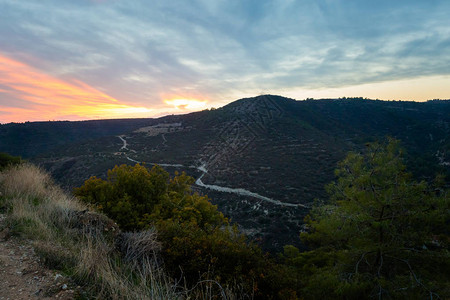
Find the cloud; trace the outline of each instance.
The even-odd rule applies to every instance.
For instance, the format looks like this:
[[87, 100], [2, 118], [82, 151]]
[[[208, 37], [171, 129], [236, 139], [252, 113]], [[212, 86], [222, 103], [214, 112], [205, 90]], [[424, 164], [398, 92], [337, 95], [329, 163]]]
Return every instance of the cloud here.
[[[31, 119], [46, 120], [59, 119], [70, 114], [72, 119], [100, 118], [113, 117], [119, 115], [132, 115], [145, 113], [148, 114], [151, 110], [144, 107], [136, 107], [124, 104], [100, 91], [97, 90], [82, 82], [75, 80], [71, 82], [66, 82], [40, 72], [32, 68], [27, 65], [4, 56], [0, 55], [0, 95], [4, 98], [12, 97], [13, 101], [4, 101], [0, 102], [0, 107], [3, 113], [1, 122], [30, 120]], [[17, 102], [20, 101], [22, 105], [10, 105]]]
[[316, 0], [295, 1], [289, 0], [255, 1], [224, 0], [162, 1], [106, 1], [32, 0], [26, 1], [0, 0], [0, 51], [6, 55], [61, 80], [78, 79], [131, 106], [151, 107], [158, 110], [170, 109], [164, 101], [168, 94], [183, 98], [199, 97], [215, 107], [239, 97], [250, 96], [265, 91], [283, 90], [287, 91], [338, 88], [381, 82], [445, 75], [450, 74], [450, 20], [447, 15], [450, 5], [449, 1], [389, 0], [372, 1]]

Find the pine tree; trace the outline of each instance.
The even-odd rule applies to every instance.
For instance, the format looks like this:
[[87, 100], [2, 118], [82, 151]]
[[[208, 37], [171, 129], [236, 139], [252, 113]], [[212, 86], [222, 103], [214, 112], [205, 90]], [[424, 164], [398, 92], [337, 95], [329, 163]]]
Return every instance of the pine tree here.
[[296, 262], [308, 275], [305, 280], [305, 293], [314, 298], [334, 298], [357, 299], [366, 298], [389, 299], [404, 299], [445, 298], [449, 296], [450, 260], [448, 247], [449, 243], [449, 192], [437, 187], [431, 187], [425, 182], [417, 182], [406, 172], [402, 157], [403, 153], [398, 141], [391, 139], [385, 144], [376, 143], [368, 144], [365, 154], [350, 153], [339, 165], [336, 174], [338, 179], [327, 187], [330, 197], [329, 203], [318, 205], [307, 218], [309, 232], [301, 234], [302, 239], [317, 249], [295, 256]]

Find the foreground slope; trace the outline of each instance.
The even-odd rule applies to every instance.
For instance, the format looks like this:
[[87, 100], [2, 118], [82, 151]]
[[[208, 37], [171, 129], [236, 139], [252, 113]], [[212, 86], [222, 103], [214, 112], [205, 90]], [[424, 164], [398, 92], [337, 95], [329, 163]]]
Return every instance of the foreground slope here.
[[[2, 274], [1, 296], [13, 299], [51, 299], [55, 298], [66, 299], [182, 299], [185, 291], [176, 285], [164, 272], [157, 262], [155, 253], [160, 249], [153, 230], [148, 230], [137, 233], [121, 233], [116, 223], [102, 214], [92, 211], [84, 204], [66, 194], [53, 183], [49, 175], [33, 165], [21, 165], [0, 171], [0, 251], [0, 269], [7, 274]], [[145, 244], [145, 259], [138, 260], [130, 257], [141, 250]]]

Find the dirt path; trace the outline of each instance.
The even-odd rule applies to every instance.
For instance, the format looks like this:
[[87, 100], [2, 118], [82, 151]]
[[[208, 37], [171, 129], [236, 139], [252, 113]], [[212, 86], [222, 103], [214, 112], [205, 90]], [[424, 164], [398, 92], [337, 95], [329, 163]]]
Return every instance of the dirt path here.
[[9, 236], [9, 231], [4, 225], [5, 216], [0, 213], [0, 300], [12, 299], [10, 300], [35, 299], [74, 299], [74, 291], [69, 288], [68, 279], [55, 272], [43, 267], [34, 251], [32, 241]]
[[123, 143], [123, 145], [120, 149], [119, 151], [124, 150], [129, 150], [127, 146], [128, 146], [127, 141], [125, 140], [123, 136], [117, 136]]

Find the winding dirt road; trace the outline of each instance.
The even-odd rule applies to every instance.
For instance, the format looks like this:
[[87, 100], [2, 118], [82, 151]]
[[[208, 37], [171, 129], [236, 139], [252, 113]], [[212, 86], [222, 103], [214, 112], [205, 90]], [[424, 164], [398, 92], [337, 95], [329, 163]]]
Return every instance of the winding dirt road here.
[[[215, 185], [211, 185], [203, 183], [202, 178], [208, 171], [206, 168], [206, 164], [204, 163], [199, 166], [185, 166], [181, 164], [171, 164], [151, 162], [141, 162], [131, 158], [125, 153], [126, 159], [135, 163], [144, 163], [154, 165], [158, 165], [164, 167], [171, 167], [186, 168], [197, 169], [203, 173], [195, 182], [195, 184], [201, 187], [212, 190], [220, 192], [231, 193], [243, 196], [246, 196], [254, 198], [277, 205], [281, 206], [292, 207], [298, 207], [309, 208], [308, 206], [301, 204], [286, 203], [266, 197], [250, 191], [240, 188], [234, 188], [226, 187]], [[132, 151], [128, 148], [128, 144], [124, 137], [125, 136], [117, 136], [123, 142], [123, 146], [119, 150], [127, 150]], [[168, 141], [164, 136], [164, 142]]]

